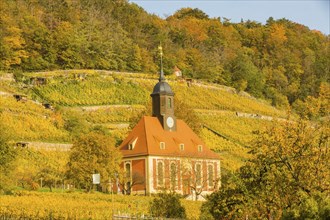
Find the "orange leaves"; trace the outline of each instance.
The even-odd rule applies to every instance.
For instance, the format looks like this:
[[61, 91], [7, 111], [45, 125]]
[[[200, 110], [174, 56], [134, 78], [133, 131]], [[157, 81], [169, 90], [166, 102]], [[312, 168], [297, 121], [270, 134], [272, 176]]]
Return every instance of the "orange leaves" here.
[[206, 25], [208, 21], [201, 20], [194, 18], [189, 18], [181, 20], [174, 19], [170, 19], [170, 26], [172, 27], [173, 31], [176, 35], [182, 35], [183, 39], [183, 40], [187, 46], [191, 46], [193, 47], [197, 46], [197, 44], [204, 41], [208, 38], [207, 31], [207, 25]]
[[11, 26], [7, 28], [6, 33], [7, 31], [7, 36], [3, 37], [2, 41], [4, 46], [7, 50], [8, 51], [7, 58], [5, 55], [3, 63], [6, 68], [8, 68], [12, 65], [17, 65], [21, 64], [23, 58], [27, 58], [28, 56], [27, 52], [24, 49], [25, 41], [23, 37], [21, 36], [22, 30], [15, 26]]
[[286, 31], [284, 26], [280, 24], [276, 24], [275, 22], [270, 28], [269, 43], [275, 46], [280, 46], [284, 44], [287, 40], [288, 39], [286, 35]]

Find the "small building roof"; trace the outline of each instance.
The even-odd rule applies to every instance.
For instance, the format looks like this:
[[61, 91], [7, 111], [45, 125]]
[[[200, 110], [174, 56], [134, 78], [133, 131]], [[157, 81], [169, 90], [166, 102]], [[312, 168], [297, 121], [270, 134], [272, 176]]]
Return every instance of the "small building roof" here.
[[[164, 130], [157, 117], [144, 116], [135, 127], [119, 147], [120, 150], [125, 158], [140, 156], [157, 156], [180, 157], [212, 159], [219, 159], [219, 156], [214, 152], [210, 150], [183, 120], [177, 120], [177, 131], [168, 131]], [[161, 149], [161, 142], [165, 143], [165, 148]], [[184, 148], [180, 149], [180, 144], [184, 144]]]
[[174, 72], [178, 71], [182, 71], [176, 66], [173, 68]]

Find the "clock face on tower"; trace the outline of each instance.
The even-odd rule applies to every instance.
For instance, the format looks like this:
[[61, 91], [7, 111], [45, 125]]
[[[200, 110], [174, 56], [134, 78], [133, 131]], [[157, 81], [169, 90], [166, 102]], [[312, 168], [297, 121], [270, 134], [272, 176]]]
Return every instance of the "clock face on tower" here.
[[173, 118], [169, 116], [168, 118], [167, 116], [166, 122], [168, 127], [171, 128], [174, 126], [174, 122]]

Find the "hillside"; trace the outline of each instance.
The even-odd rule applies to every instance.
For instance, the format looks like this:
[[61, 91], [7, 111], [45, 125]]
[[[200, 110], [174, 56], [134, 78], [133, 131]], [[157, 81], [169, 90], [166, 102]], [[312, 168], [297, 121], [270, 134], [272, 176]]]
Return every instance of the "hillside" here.
[[[35, 1], [23, 0], [19, 1], [3, 0], [0, 3], [0, 70], [14, 72], [45, 71], [59, 69], [100, 69], [104, 70], [155, 73], [159, 64], [159, 56], [156, 49], [161, 41], [164, 49], [164, 70], [167, 75], [172, 73], [174, 68], [179, 68], [182, 72], [183, 76], [214, 83], [229, 86], [267, 100], [274, 106], [285, 109], [291, 104], [295, 109], [300, 109], [300, 104], [310, 96], [318, 97], [322, 83], [330, 83], [329, 73], [329, 37], [320, 32], [311, 30], [307, 27], [284, 18], [276, 20], [271, 17], [263, 24], [250, 20], [233, 23], [224, 17], [212, 18], [199, 9], [185, 8], [179, 10], [165, 19], [148, 13], [142, 8], [127, 0], [91, 1], [80, 0], [72, 1]], [[62, 97], [65, 105], [77, 105], [78, 100], [72, 100], [76, 97]], [[56, 97], [52, 97], [50, 88], [41, 95], [56, 101]]]
[[[141, 117], [141, 114], [150, 114], [150, 94], [154, 85], [157, 81], [157, 75], [137, 73], [122, 73], [106, 71], [78, 70], [59, 71], [28, 73], [21, 74], [15, 81], [1, 79], [0, 98], [0, 115], [1, 121], [7, 133], [9, 133], [13, 142], [29, 143], [31, 147], [46, 147], [41, 142], [49, 143], [50, 148], [55, 144], [71, 143], [74, 137], [91, 129], [101, 130], [107, 134], [115, 137], [118, 145], [130, 129], [129, 125]], [[286, 114], [263, 101], [242, 93], [237, 94], [235, 89], [228, 87], [194, 81], [189, 85], [183, 80], [170, 76], [168, 81], [174, 91], [179, 102], [183, 104], [198, 117], [198, 122], [202, 127], [199, 131], [202, 138], [209, 147], [221, 155], [224, 170], [233, 170], [242, 165], [244, 160], [248, 158], [246, 145], [247, 147], [256, 136], [254, 131], [260, 130], [271, 124], [272, 118], [284, 118]], [[15, 93], [21, 95], [24, 99], [17, 101], [14, 97]], [[44, 104], [50, 104], [47, 109]], [[37, 77], [40, 82], [36, 81]]]

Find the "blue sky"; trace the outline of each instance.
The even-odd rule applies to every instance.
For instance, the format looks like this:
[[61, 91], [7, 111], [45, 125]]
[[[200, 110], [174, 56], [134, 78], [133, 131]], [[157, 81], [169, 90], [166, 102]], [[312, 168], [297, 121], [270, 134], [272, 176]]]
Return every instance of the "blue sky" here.
[[231, 20], [231, 22], [240, 22], [241, 18], [244, 20], [248, 20], [248, 19], [260, 22], [264, 24], [269, 17], [273, 17], [275, 19], [285, 18], [298, 23], [305, 25], [311, 29], [315, 29], [320, 31], [325, 34], [330, 35], [330, 17], [329, 13], [330, 9], [330, 0], [294, 0], [296, 1], [288, 0], [260, 0], [256, 1], [242, 0], [244, 1], [236, 0], [156, 0], [130, 0], [130, 2], [134, 2], [146, 10], [147, 12], [156, 14], [163, 18], [172, 14], [179, 9], [184, 7], [199, 8], [211, 17], [225, 17]]

